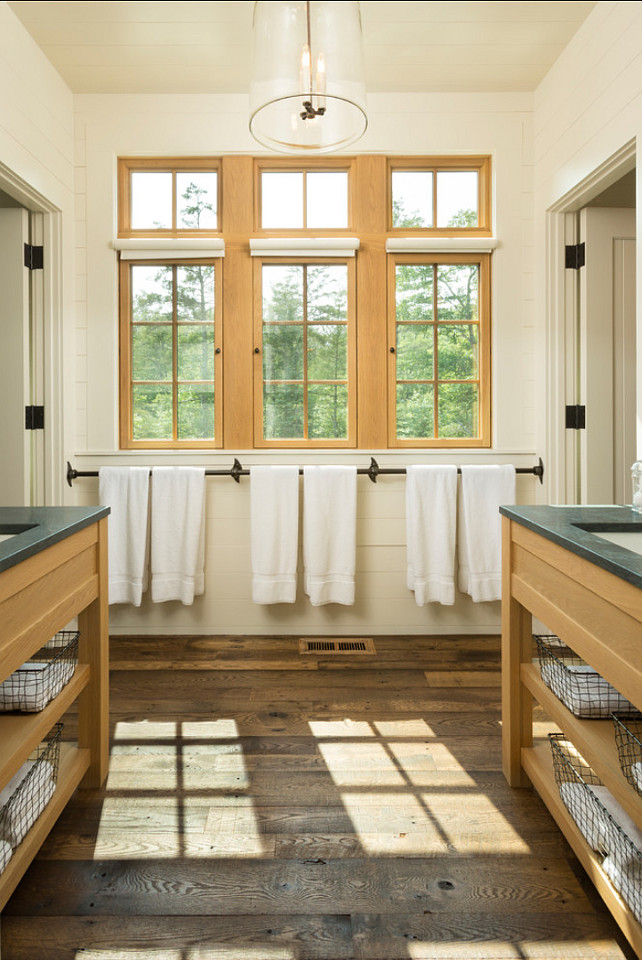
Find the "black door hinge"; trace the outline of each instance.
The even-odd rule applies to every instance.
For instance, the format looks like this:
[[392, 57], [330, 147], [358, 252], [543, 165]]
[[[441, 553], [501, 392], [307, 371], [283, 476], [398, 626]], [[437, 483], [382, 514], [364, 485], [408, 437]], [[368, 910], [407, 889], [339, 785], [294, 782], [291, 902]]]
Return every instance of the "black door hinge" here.
[[586, 423], [586, 409], [584, 405], [567, 405], [565, 409], [566, 417], [566, 421], [565, 425], [567, 429], [585, 429]]
[[585, 265], [585, 242], [573, 245], [567, 245], [565, 248], [565, 267], [568, 269], [579, 269]]
[[43, 269], [44, 263], [44, 250], [43, 246], [38, 246], [25, 243], [24, 246], [24, 266], [31, 270], [36, 270]]
[[25, 430], [39, 430], [44, 429], [44, 406], [39, 406], [31, 405], [25, 407]]

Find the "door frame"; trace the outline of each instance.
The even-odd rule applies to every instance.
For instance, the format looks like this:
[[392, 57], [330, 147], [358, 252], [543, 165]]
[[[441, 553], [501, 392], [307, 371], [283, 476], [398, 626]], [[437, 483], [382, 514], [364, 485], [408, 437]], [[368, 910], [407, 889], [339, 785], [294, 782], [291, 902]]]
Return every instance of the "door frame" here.
[[[546, 348], [547, 406], [545, 443], [549, 502], [562, 504], [580, 502], [580, 492], [577, 488], [579, 448], [577, 431], [566, 429], [564, 419], [565, 405], [579, 403], [580, 376], [577, 353], [577, 324], [579, 301], [579, 272], [565, 268], [565, 246], [577, 242], [577, 212], [602, 192], [636, 167], [636, 139], [632, 139], [549, 208], [546, 213], [546, 297], [547, 337]], [[638, 360], [638, 411], [642, 387], [642, 374]]]
[[45, 428], [43, 437], [41, 463], [34, 464], [37, 474], [34, 485], [43, 506], [64, 503], [64, 482], [63, 357], [62, 243], [62, 211], [0, 162], [0, 189], [12, 197], [29, 212], [32, 221], [32, 214], [40, 214], [38, 230], [43, 247], [44, 261], [42, 300], [44, 341], [42, 345], [42, 399], [45, 409]]

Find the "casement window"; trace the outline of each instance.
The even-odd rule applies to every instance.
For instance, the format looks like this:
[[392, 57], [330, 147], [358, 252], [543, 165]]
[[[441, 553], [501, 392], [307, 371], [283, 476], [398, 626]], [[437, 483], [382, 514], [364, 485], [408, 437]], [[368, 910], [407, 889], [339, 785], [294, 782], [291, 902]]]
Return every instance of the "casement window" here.
[[489, 381], [490, 377], [489, 310], [489, 255], [475, 256], [462, 254], [458, 256], [395, 255], [390, 257], [389, 274], [390, 305], [389, 320], [390, 340], [394, 345], [389, 353], [390, 446], [489, 446]]
[[168, 447], [221, 446], [221, 414], [217, 386], [220, 379], [220, 325], [217, 321], [217, 304], [220, 298], [217, 291], [219, 266], [215, 261], [170, 263], [122, 261], [120, 267], [121, 323], [121, 396], [121, 447]]
[[255, 266], [256, 301], [255, 422], [255, 446], [355, 446], [355, 379], [354, 261], [302, 261], [285, 263], [280, 261], [257, 262]]
[[[490, 157], [388, 158], [373, 155], [348, 158], [125, 158], [119, 159], [118, 236], [120, 291], [120, 447], [308, 448], [485, 447], [490, 446], [490, 253], [476, 252], [491, 236]], [[464, 253], [442, 253], [444, 240], [467, 244]]]

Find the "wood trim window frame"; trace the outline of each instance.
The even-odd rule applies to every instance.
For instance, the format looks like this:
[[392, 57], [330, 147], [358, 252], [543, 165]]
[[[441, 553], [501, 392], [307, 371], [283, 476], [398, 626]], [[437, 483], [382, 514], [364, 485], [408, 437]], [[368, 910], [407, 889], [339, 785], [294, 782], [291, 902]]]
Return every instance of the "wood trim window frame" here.
[[[356, 314], [356, 277], [355, 258], [309, 258], [256, 257], [254, 264], [254, 447], [259, 448], [301, 448], [334, 449], [355, 448], [357, 444], [357, 399], [356, 395], [357, 347]], [[263, 366], [262, 270], [264, 266], [276, 265], [312, 267], [324, 264], [345, 266], [347, 273], [347, 376], [346, 382], [348, 398], [347, 421], [347, 437], [343, 439], [324, 438], [312, 439], [307, 437], [287, 439], [268, 439], [264, 438]], [[307, 376], [304, 376], [304, 429], [307, 434]], [[305, 331], [307, 327], [307, 318], [304, 322], [304, 357], [306, 349]]]
[[[262, 236], [317, 236], [350, 234], [354, 232], [355, 218], [355, 163], [354, 158], [256, 158], [254, 164], [254, 232]], [[305, 226], [301, 228], [262, 228], [262, 176], [263, 172], [284, 173], [303, 173], [303, 207], [304, 225], [306, 221], [306, 179], [308, 173], [323, 172], [346, 172], [348, 181], [347, 222], [346, 227], [309, 228]]]
[[[490, 288], [491, 272], [491, 254], [403, 254], [388, 255], [388, 338], [390, 346], [388, 357], [388, 448], [459, 448], [464, 449], [487, 448], [491, 446], [491, 306]], [[431, 265], [478, 265], [479, 271], [478, 300], [478, 381], [479, 386], [478, 407], [479, 435], [475, 437], [451, 438], [437, 436], [405, 438], [397, 438], [397, 413], [396, 396], [397, 388], [396, 365], [397, 354], [396, 267], [404, 264]], [[431, 321], [436, 341], [438, 325], [436, 296], [433, 295], [433, 316]], [[437, 392], [434, 405], [435, 433], [437, 433], [439, 379], [433, 379]], [[435, 343], [433, 364], [438, 362], [437, 348]]]
[[[222, 374], [222, 258], [183, 260], [169, 259], [119, 261], [119, 351], [120, 361], [119, 384], [119, 428], [121, 449], [211, 449], [223, 448]], [[143, 266], [180, 268], [192, 265], [201, 265], [212, 266], [215, 272], [214, 333], [214, 391], [215, 421], [214, 438], [202, 439], [177, 439], [177, 343], [176, 292], [174, 282], [172, 330], [172, 407], [173, 439], [133, 439], [133, 397], [131, 273], [136, 267]]]
[[[196, 237], [221, 236], [223, 221], [221, 173], [221, 161], [217, 158], [135, 158], [119, 157], [118, 162], [118, 238], [167, 237]], [[134, 229], [131, 225], [131, 205], [132, 201], [131, 178], [134, 172], [172, 173], [172, 227], [168, 229]], [[185, 229], [176, 226], [177, 202], [176, 175], [185, 172], [194, 172], [217, 173], [217, 229]]]

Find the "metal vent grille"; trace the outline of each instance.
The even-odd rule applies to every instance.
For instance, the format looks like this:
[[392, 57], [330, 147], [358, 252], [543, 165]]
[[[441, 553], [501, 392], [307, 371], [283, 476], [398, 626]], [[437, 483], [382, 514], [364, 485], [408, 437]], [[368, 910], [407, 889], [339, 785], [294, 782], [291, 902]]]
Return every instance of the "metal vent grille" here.
[[375, 654], [376, 650], [372, 639], [309, 639], [301, 638], [299, 641], [299, 653], [304, 654]]

